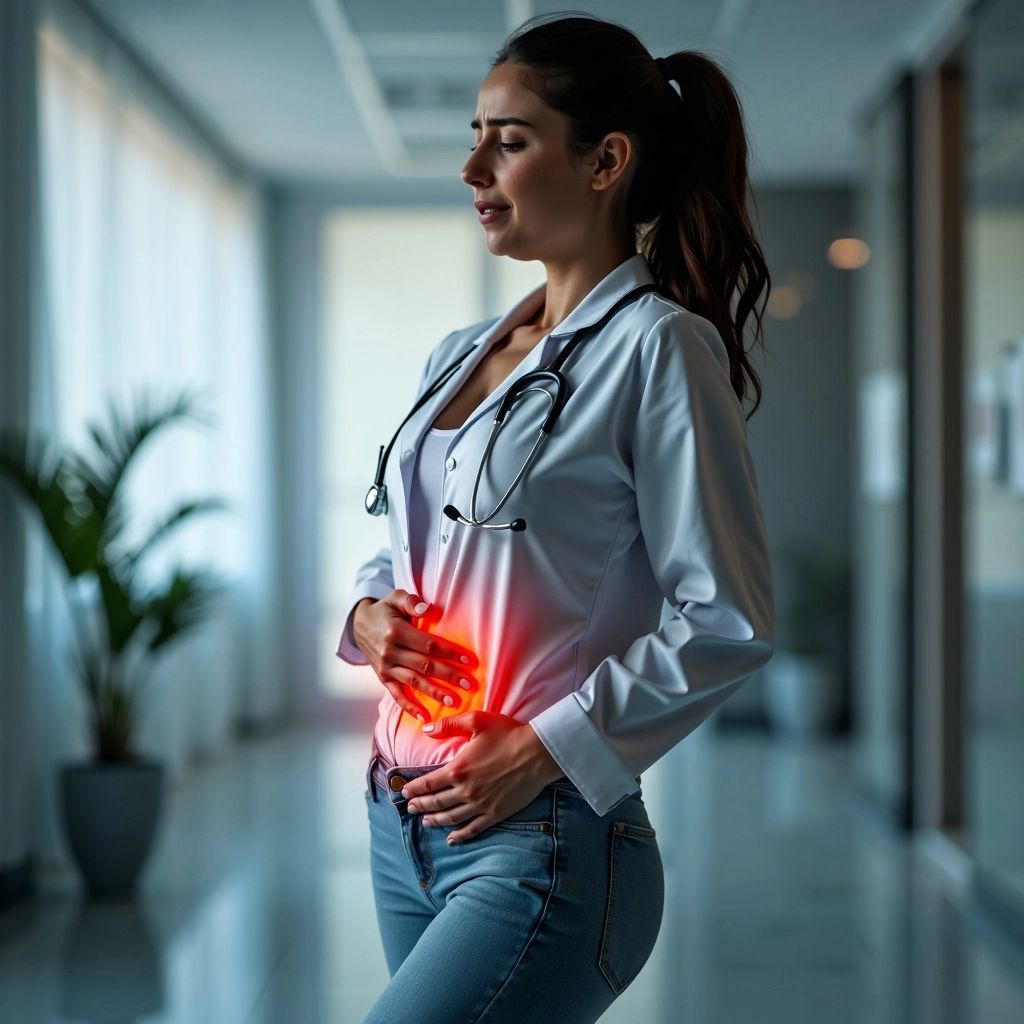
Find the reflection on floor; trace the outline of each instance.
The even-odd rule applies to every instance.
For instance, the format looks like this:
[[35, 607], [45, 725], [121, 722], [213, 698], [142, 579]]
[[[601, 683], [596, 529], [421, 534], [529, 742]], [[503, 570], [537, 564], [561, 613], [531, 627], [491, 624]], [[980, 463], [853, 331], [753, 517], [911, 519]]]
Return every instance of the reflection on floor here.
[[[644, 776], [645, 797], [666, 865], [666, 913], [657, 949], [638, 978], [602, 1018], [603, 1024], [744, 1024], [845, 1024], [1017, 1024], [1024, 1019], [1024, 983], [1012, 967], [1017, 950], [1004, 951], [957, 909], [935, 868], [875, 822], [850, 794], [850, 753], [846, 743], [801, 743], [704, 727]], [[363, 792], [367, 737], [295, 732], [244, 744], [223, 760], [198, 770], [170, 795], [158, 842], [135, 905], [83, 904], [73, 871], [44, 880], [38, 900], [0, 915], [0, 1019], [6, 1022], [129, 1021], [234, 1024], [358, 1023], [388, 980], [371, 898]]]

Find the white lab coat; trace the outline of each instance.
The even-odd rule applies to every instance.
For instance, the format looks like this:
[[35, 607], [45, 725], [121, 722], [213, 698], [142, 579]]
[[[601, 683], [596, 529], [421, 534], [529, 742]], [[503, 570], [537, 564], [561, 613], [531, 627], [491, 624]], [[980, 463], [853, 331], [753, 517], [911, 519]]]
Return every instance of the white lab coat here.
[[[774, 650], [773, 578], [742, 409], [730, 385], [725, 345], [710, 322], [657, 293], [647, 293], [623, 309], [578, 348], [564, 368], [573, 392], [535, 462], [493, 523], [526, 518], [525, 532], [488, 531], [440, 519], [436, 588], [420, 596], [443, 609], [430, 631], [470, 647], [480, 657], [480, 690], [462, 710], [480, 707], [528, 721], [564, 772], [600, 816], [638, 789], [639, 776], [707, 718]], [[396, 587], [417, 593], [408, 551], [407, 508], [413, 457], [420, 439], [493, 344], [532, 316], [544, 300], [542, 284], [502, 317], [453, 332], [434, 348], [423, 371], [419, 394], [474, 340], [477, 346], [451, 380], [405, 425], [394, 445], [386, 472], [391, 545], [361, 566], [347, 604], [337, 656], [352, 664], [368, 663], [351, 638], [351, 611], [362, 597], [381, 598]], [[496, 406], [514, 379], [551, 361], [575, 329], [595, 323], [625, 292], [654, 279], [644, 255], [636, 253], [610, 272], [473, 413], [449, 441], [444, 498], [468, 516], [473, 484]], [[529, 394], [512, 407], [478, 488], [478, 516], [489, 513], [517, 473], [533, 443], [547, 400]], [[389, 738], [401, 764], [439, 763], [452, 757], [468, 738], [430, 739], [384, 690], [377, 733]], [[416, 690], [416, 695], [436, 716], [453, 712]], [[673, 607], [671, 617], [659, 627], [664, 599]]]

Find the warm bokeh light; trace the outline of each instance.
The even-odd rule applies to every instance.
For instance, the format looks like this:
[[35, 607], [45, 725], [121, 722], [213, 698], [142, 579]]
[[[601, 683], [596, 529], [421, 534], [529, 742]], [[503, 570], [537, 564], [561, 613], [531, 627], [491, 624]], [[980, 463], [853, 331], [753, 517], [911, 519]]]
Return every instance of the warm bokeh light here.
[[775, 319], [788, 320], [798, 316], [802, 303], [800, 292], [795, 287], [788, 285], [780, 285], [772, 288], [768, 300], [766, 308], [767, 314]]
[[856, 269], [865, 265], [870, 257], [870, 250], [867, 244], [861, 239], [849, 237], [835, 239], [830, 245], [827, 252], [827, 257], [830, 263], [839, 269], [848, 270]]

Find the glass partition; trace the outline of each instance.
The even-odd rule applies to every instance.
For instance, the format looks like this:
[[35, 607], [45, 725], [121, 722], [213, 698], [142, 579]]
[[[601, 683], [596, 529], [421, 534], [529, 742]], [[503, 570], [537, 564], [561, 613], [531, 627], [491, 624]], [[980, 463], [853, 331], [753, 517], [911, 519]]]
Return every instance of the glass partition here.
[[908, 455], [908, 340], [907, 210], [908, 200], [906, 151], [908, 88], [905, 82], [874, 114], [865, 132], [866, 174], [857, 196], [857, 227], [871, 254], [854, 279], [855, 342], [852, 371], [856, 387], [856, 476], [853, 498], [855, 568], [853, 586], [853, 692], [858, 782], [896, 821], [906, 821], [909, 778], [907, 726], [908, 558], [907, 503]]
[[1024, 153], [1024, 6], [1015, 0], [991, 0], [980, 7], [966, 54], [969, 145], [967, 153], [964, 237], [964, 634], [963, 671], [967, 709], [967, 827], [972, 853], [987, 877], [1024, 901], [1024, 539]]

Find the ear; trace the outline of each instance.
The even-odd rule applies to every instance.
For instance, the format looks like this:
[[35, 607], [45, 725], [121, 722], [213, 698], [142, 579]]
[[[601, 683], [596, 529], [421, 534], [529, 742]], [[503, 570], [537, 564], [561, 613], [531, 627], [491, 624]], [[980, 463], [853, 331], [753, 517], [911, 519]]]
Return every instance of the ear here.
[[594, 154], [595, 161], [591, 178], [591, 184], [595, 189], [600, 191], [608, 189], [618, 182], [632, 165], [634, 151], [632, 142], [625, 132], [611, 132], [595, 147]]

